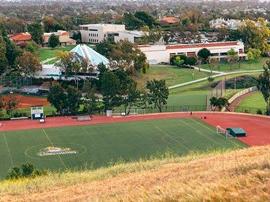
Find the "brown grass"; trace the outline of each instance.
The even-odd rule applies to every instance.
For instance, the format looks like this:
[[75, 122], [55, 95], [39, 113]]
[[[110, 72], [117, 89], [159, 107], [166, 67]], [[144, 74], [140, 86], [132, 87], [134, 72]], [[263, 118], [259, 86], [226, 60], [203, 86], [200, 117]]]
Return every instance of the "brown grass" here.
[[220, 153], [201, 155], [192, 155], [182, 158], [169, 158], [161, 160], [156, 160], [117, 165], [110, 168], [105, 168], [94, 171], [90, 171], [60, 174], [52, 174], [30, 180], [10, 181], [3, 181], [0, 185], [0, 200], [3, 201], [107, 201], [270, 201], [270, 146], [257, 147], [235, 151]]

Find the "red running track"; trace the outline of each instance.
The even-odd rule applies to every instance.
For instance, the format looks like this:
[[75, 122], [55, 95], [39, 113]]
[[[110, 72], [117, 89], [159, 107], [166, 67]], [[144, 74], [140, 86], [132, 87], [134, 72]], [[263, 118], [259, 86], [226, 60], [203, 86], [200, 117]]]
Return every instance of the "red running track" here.
[[91, 121], [83, 121], [79, 122], [71, 117], [55, 117], [46, 119], [46, 123], [42, 124], [37, 121], [31, 120], [24, 120], [2, 121], [1, 124], [0, 131], [24, 130], [28, 129], [43, 128], [59, 127], [68, 126], [89, 125], [122, 122], [138, 121], [147, 120], [159, 119], [176, 118], [189, 118], [193, 117], [200, 118], [205, 117], [207, 118], [202, 120], [215, 127], [218, 125], [224, 128], [231, 127], [240, 127], [247, 131], [248, 136], [239, 138], [242, 141], [248, 145], [253, 146], [257, 146], [270, 144], [270, 117], [250, 115], [246, 114], [229, 113], [209, 112], [194, 112], [192, 116], [190, 113], [164, 113], [156, 114], [138, 115], [123, 117], [116, 117], [94, 116]]

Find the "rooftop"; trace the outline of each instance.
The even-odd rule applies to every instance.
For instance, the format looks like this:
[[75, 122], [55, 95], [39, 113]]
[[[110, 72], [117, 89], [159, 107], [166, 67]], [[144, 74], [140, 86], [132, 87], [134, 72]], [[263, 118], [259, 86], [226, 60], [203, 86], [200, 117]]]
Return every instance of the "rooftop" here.
[[20, 33], [12, 35], [9, 36], [11, 40], [15, 42], [24, 41], [30, 41], [32, 39], [31, 34], [30, 34], [27, 32], [23, 33]]
[[235, 41], [229, 41], [227, 42], [219, 42], [205, 43], [189, 44], [184, 44], [168, 45], [167, 44], [166, 49], [176, 49], [193, 48], [201, 48], [216, 47], [233, 46], [235, 46], [239, 44], [239, 42]]

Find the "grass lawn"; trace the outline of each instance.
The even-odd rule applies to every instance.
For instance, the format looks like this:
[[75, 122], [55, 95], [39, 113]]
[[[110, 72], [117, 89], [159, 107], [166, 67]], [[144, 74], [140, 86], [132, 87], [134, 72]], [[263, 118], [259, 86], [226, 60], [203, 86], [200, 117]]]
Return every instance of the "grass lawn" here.
[[[242, 143], [235, 139], [227, 139], [223, 136], [216, 133], [215, 129], [203, 123], [199, 120], [191, 119], [168, 119], [166, 120], [158, 120], [144, 121], [86, 126], [55, 128], [26, 130], [20, 131], [0, 132], [0, 157], [1, 161], [0, 168], [0, 177], [6, 176], [7, 172], [10, 167], [17, 166], [27, 162], [34, 164], [37, 168], [54, 170], [56, 171], [70, 169], [95, 168], [107, 166], [120, 161], [131, 161], [153, 157], [159, 157], [169, 153], [180, 155], [184, 155], [192, 152], [196, 152], [245, 147]], [[51, 146], [65, 148], [69, 148], [73, 151], [78, 152], [75, 154], [62, 154], [47, 156], [39, 156], [38, 154], [41, 150]]]
[[39, 49], [38, 54], [41, 61], [43, 61], [50, 58], [56, 57], [56, 53], [59, 51], [69, 51], [76, 46], [72, 45], [69, 45], [71, 46], [60, 47], [54, 48], [54, 49], [46, 47], [42, 48]]
[[237, 112], [246, 112], [256, 114], [257, 110], [260, 109], [263, 111], [261, 112], [265, 112], [266, 106], [266, 104], [262, 95], [260, 92], [255, 92], [241, 101], [239, 106], [236, 109]]
[[[240, 67], [240, 69], [238, 63], [231, 65], [228, 63], [222, 63], [216, 68], [212, 70], [219, 71], [228, 71], [245, 70], [252, 70], [263, 69], [263, 66], [267, 60], [270, 60], [270, 58], [261, 58], [257, 61], [252, 62], [248, 61], [245, 61], [241, 62]], [[210, 69], [210, 68], [208, 64], [204, 64], [200, 66], [201, 68]]]
[[206, 97], [208, 93], [208, 91], [206, 90], [202, 90], [200, 91], [188, 91], [177, 94], [171, 94], [168, 99], [168, 106], [200, 106], [205, 108], [206, 106]]
[[183, 68], [178, 68], [173, 66], [167, 65], [151, 65], [149, 69], [146, 74], [141, 74], [134, 78], [138, 84], [139, 89], [143, 89], [146, 84], [147, 81], [154, 79], [160, 80], [165, 78], [167, 86], [171, 86], [177, 84], [186, 82], [198, 79], [209, 76], [209, 73], [196, 71], [191, 69]]

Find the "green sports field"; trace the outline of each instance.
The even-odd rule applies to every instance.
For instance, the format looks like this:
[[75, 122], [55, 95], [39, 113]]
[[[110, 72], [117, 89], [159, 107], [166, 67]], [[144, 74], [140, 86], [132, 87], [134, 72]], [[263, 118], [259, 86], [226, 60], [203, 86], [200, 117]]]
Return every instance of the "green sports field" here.
[[[96, 168], [109, 165], [121, 161], [129, 161], [161, 156], [168, 153], [183, 155], [193, 151], [204, 151], [244, 147], [244, 145], [237, 140], [233, 139], [226, 139], [224, 136], [216, 134], [215, 129], [203, 123], [199, 120], [191, 119], [168, 119], [164, 120], [157, 120], [107, 124], [97, 125], [42, 129], [37, 129], [20, 131], [0, 132], [0, 157], [1, 161], [0, 168], [0, 178], [5, 177], [10, 167], [17, 166], [27, 162], [34, 164], [38, 168], [43, 169], [58, 170], [88, 168]], [[50, 146], [64, 148], [68, 148], [77, 154], [60, 154], [48, 156], [39, 156], [41, 150]]]

